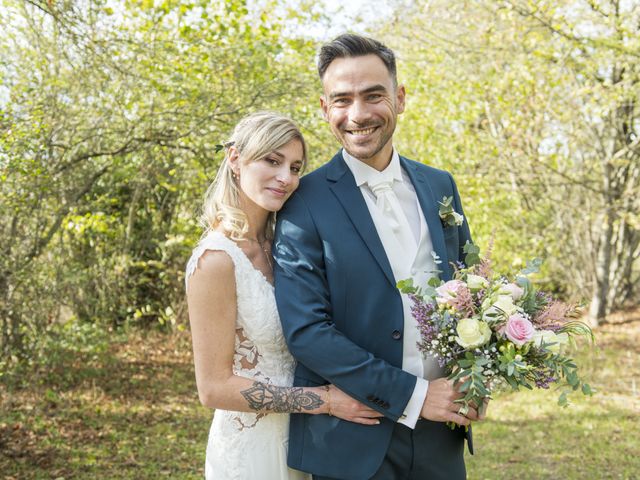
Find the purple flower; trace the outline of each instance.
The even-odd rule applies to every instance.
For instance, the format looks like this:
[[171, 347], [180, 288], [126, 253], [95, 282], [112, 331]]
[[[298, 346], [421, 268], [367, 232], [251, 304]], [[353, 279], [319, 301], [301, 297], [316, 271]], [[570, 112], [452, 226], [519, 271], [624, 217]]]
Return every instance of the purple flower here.
[[547, 389], [550, 387], [550, 384], [555, 382], [559, 379], [551, 375], [547, 374], [542, 376], [535, 380], [536, 387], [538, 388]]

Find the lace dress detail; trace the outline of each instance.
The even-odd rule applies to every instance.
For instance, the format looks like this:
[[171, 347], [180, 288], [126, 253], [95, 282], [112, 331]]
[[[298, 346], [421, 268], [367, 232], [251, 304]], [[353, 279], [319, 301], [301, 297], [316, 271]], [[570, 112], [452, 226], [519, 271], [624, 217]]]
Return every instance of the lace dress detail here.
[[[198, 243], [187, 265], [185, 283], [197, 268], [199, 259], [207, 250], [224, 251], [232, 259], [235, 269], [237, 308], [235, 345], [233, 371], [236, 375], [280, 386], [292, 386], [295, 363], [286, 346], [277, 310], [273, 288], [262, 273], [254, 267], [242, 250], [231, 240], [219, 232], [210, 232]], [[310, 479], [307, 475], [288, 468], [286, 464], [289, 416], [285, 414], [261, 414], [216, 410], [210, 430], [206, 454], [205, 473], [206, 480], [243, 480], [247, 479], [284, 480]]]

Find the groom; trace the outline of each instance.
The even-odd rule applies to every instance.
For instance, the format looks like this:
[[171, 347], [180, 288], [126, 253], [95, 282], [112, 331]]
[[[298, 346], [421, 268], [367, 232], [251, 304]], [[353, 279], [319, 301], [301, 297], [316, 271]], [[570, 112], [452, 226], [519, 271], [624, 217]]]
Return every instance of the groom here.
[[462, 479], [466, 477], [463, 453], [465, 429], [450, 430], [446, 421], [466, 426], [479, 417], [475, 408], [465, 413], [454, 400], [461, 397], [433, 358], [423, 358], [416, 345], [419, 335], [408, 298], [396, 289], [397, 281], [409, 278], [422, 285], [438, 270], [445, 281], [452, 277], [452, 264], [463, 259], [462, 248], [471, 235], [465, 218], [461, 225], [445, 226], [439, 215], [439, 201], [452, 196], [455, 213], [463, 214], [457, 189], [450, 174], [401, 157], [392, 142], [398, 114], [405, 109], [405, 88], [397, 83], [394, 53], [378, 41], [348, 33], [321, 47], [318, 68], [323, 88], [320, 103], [326, 120], [344, 148], [327, 164], [301, 179], [300, 186], [279, 214], [274, 244], [276, 297], [286, 340], [298, 363], [295, 374], [296, 386], [316, 386], [330, 383], [384, 415], [379, 425], [360, 425], [324, 415], [291, 415], [288, 461], [291, 467], [314, 474], [314, 479]]

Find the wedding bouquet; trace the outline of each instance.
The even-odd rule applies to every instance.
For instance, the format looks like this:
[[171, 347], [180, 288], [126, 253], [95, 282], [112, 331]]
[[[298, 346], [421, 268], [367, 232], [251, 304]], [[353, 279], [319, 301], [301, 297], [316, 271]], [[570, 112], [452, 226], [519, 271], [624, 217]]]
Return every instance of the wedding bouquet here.
[[578, 376], [577, 365], [566, 353], [566, 347], [574, 342], [576, 336], [585, 336], [593, 340], [591, 328], [576, 319], [576, 307], [560, 302], [534, 287], [528, 276], [538, 271], [542, 262], [536, 258], [512, 279], [493, 273], [490, 258], [480, 259], [478, 246], [468, 243], [464, 248], [466, 265], [457, 265], [453, 279], [446, 282], [434, 278], [425, 287], [414, 286], [411, 279], [399, 282], [398, 286], [403, 293], [408, 293], [413, 302], [412, 313], [418, 323], [421, 336], [419, 348], [424, 354], [434, 356], [442, 367], [446, 367], [462, 394], [460, 413], [465, 415], [470, 405], [479, 408], [500, 385], [517, 391], [520, 387], [548, 389], [553, 383], [561, 387], [559, 405], [567, 405], [567, 393], [580, 389], [584, 395], [592, 395], [591, 387]]

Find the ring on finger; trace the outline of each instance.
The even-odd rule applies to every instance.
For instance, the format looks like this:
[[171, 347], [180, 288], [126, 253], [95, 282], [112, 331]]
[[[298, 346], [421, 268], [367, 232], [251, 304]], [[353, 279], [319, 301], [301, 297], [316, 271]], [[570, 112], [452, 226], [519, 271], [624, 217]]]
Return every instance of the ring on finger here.
[[458, 414], [465, 416], [467, 415], [469, 411], [469, 407], [466, 405], [461, 405], [461, 406], [458, 410]]

